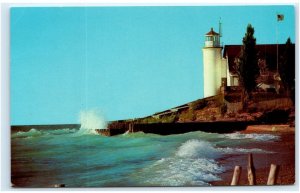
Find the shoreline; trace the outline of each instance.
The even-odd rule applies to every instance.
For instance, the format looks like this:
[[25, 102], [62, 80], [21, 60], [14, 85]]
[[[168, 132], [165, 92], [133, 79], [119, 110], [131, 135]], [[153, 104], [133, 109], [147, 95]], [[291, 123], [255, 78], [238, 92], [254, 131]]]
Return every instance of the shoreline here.
[[[270, 167], [271, 164], [279, 165], [279, 169], [278, 176], [276, 183], [278, 185], [293, 185], [295, 182], [295, 127], [289, 127], [289, 125], [252, 125], [248, 126], [246, 130], [239, 132], [245, 134], [252, 134], [256, 133], [261, 134], [274, 134], [280, 136], [279, 140], [266, 142], [262, 141], [240, 146], [242, 148], [257, 148], [272, 152], [274, 153], [252, 153], [253, 157], [254, 166], [256, 169], [256, 185], [266, 185]], [[218, 176], [223, 180], [210, 182], [211, 186], [230, 186], [231, 180], [232, 180], [233, 170], [236, 165], [242, 166], [242, 170], [240, 178], [239, 185], [242, 186], [248, 185], [247, 174], [248, 154], [235, 154], [218, 160], [219, 164], [226, 168], [225, 172]]]

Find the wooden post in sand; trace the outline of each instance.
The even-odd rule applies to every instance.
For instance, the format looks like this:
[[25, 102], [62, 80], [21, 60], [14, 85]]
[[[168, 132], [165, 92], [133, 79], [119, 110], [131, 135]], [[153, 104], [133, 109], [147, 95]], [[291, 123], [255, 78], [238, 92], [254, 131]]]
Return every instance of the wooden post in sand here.
[[247, 166], [248, 173], [248, 177], [249, 185], [254, 185], [256, 184], [255, 169], [253, 163], [253, 158], [251, 153], [249, 154], [248, 155], [248, 168]]
[[278, 168], [280, 167], [276, 166], [278, 165], [272, 164], [271, 163], [270, 170], [268, 178], [267, 185], [274, 185], [276, 182], [277, 177], [278, 173]]
[[231, 185], [232, 186], [238, 185], [241, 173], [241, 166], [235, 166], [233, 175]]

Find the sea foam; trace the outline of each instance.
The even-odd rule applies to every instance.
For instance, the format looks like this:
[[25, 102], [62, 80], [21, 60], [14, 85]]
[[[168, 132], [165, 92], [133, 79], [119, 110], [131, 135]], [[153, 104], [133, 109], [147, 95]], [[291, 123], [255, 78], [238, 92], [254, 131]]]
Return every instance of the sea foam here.
[[221, 179], [217, 175], [224, 172], [224, 168], [217, 163], [214, 159], [222, 155], [210, 142], [194, 139], [190, 139], [180, 145], [173, 156], [167, 158], [163, 158], [155, 162], [149, 170], [150, 172], [154, 172], [156, 177], [147, 180], [151, 185], [174, 186], [187, 186], [207, 185], [208, 187], [210, 181], [216, 181]]
[[212, 159], [198, 158], [193, 159], [191, 158], [172, 157], [168, 158], [164, 158], [156, 162], [149, 170], [150, 172], [154, 172], [155, 178], [150, 178], [146, 181], [152, 185], [169, 186], [204, 185], [209, 185], [207, 182], [220, 180], [217, 174], [224, 172], [224, 168], [218, 165], [217, 162]]
[[279, 139], [280, 137], [276, 135], [268, 134], [259, 134], [255, 133], [249, 134], [243, 134], [238, 132], [236, 133], [228, 134], [224, 134], [225, 137], [231, 139], [249, 139], [257, 141], [275, 141]]
[[236, 154], [240, 153], [238, 154], [254, 153], [275, 153], [273, 152], [264, 150], [257, 148], [252, 148], [248, 149], [242, 148], [232, 148], [226, 147], [228, 148], [218, 148], [218, 150], [224, 154]]

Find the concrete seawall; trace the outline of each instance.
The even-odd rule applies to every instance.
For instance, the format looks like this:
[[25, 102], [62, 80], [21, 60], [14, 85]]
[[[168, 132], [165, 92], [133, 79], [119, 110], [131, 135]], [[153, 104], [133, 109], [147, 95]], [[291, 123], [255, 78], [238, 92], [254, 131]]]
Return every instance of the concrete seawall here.
[[106, 129], [98, 129], [97, 132], [102, 135], [108, 136], [112, 136], [122, 134], [128, 131], [131, 132], [140, 132], [157, 134], [162, 135], [180, 134], [183, 133], [195, 131], [201, 131], [215, 133], [229, 133], [237, 131], [245, 130], [248, 125], [256, 124], [256, 122], [242, 121], [229, 122], [223, 121], [219, 121], [215, 122], [200, 122], [178, 123], [163, 123], [141, 124], [137, 124], [131, 123], [125, 124], [123, 123], [119, 125], [114, 125], [113, 127]]

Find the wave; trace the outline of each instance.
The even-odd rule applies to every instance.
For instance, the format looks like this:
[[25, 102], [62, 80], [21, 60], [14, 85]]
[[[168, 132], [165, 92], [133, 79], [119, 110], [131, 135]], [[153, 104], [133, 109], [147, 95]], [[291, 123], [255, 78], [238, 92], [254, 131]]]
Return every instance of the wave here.
[[128, 130], [123, 134], [122, 135], [124, 136], [129, 134], [131, 132]]
[[206, 141], [202, 141], [195, 139], [191, 139], [181, 144], [173, 156], [167, 158], [163, 158], [157, 161], [149, 168], [149, 173], [153, 172], [155, 177], [146, 180], [146, 182], [152, 185], [165, 186], [203, 186], [207, 185], [208, 187], [210, 181], [214, 181], [221, 180], [217, 175], [225, 171], [225, 169], [217, 163], [214, 159], [221, 155], [215, 147], [210, 143]]
[[47, 130], [38, 130], [34, 128], [33, 128], [28, 131], [20, 131], [12, 134], [11, 137], [14, 138], [29, 138], [45, 136], [54, 135], [62, 135], [72, 133], [74, 133], [78, 130], [76, 129], [71, 129], [67, 128], [63, 129]]
[[257, 141], [275, 141], [279, 139], [280, 137], [278, 135], [266, 134], [255, 134], [257, 133], [249, 134], [244, 134], [237, 132], [238, 133], [224, 134], [225, 139], [226, 138], [233, 139], [249, 139]]
[[74, 133], [78, 131], [78, 129], [72, 129], [67, 128], [63, 129], [59, 129], [51, 130], [47, 130], [47, 132], [54, 135], [58, 135], [65, 134]]
[[161, 138], [166, 136], [162, 136], [157, 134], [149, 133], [145, 133], [141, 131], [137, 132], [132, 132], [134, 133], [127, 131], [125, 133], [120, 136], [120, 137], [127, 138]]
[[218, 157], [218, 152], [216, 148], [214, 148], [212, 144], [206, 141], [202, 141], [195, 139], [191, 139], [182, 144], [178, 149], [178, 150], [176, 153], [176, 155], [180, 157], [197, 158], [214, 158]]
[[198, 158], [194, 159], [190, 158], [170, 157], [172, 158], [164, 158], [154, 163], [152, 167], [148, 168], [149, 172], [154, 172], [153, 178], [149, 178], [145, 181], [151, 185], [166, 186], [188, 186], [209, 185], [209, 183], [207, 182], [221, 180], [217, 175], [225, 171], [225, 169], [217, 164], [217, 162], [212, 159]]
[[12, 134], [12, 136], [10, 137], [15, 138], [22, 138], [31, 137], [35, 137], [43, 135], [43, 132], [40, 131], [33, 128], [31, 129], [30, 130], [26, 132], [24, 131], [20, 131], [16, 133]]
[[175, 152], [173, 156], [161, 159], [155, 162], [146, 172], [148, 173], [152, 173], [153, 178], [147, 179], [145, 181], [151, 185], [158, 186], [210, 186], [209, 182], [221, 180], [222, 179], [218, 176], [225, 171], [224, 167], [220, 166], [216, 160], [221, 157], [227, 154], [240, 153], [273, 153], [261, 149], [255, 148], [250, 149], [238, 148], [222, 148], [218, 147], [212, 143], [196, 139], [191, 139], [186, 141], [179, 146]]
[[185, 142], [180, 146], [175, 154], [180, 157], [191, 158], [198, 158], [215, 159], [220, 157], [224, 154], [243, 153], [274, 153], [269, 151], [268, 151], [257, 148], [251, 148], [247, 149], [243, 148], [232, 148], [228, 147], [224, 148], [217, 147], [213, 144], [209, 142], [205, 141], [201, 141], [196, 139], [192, 139]]

